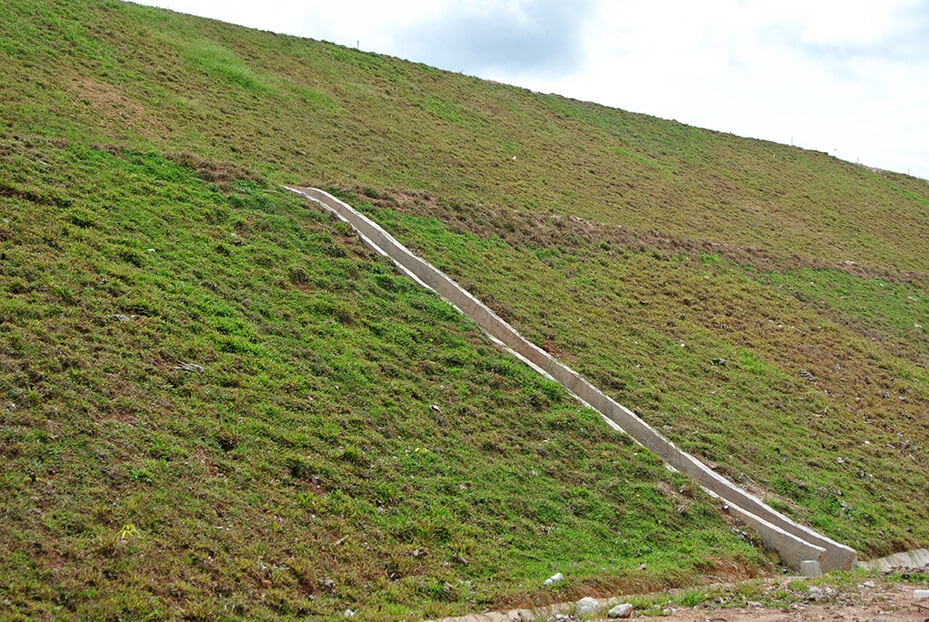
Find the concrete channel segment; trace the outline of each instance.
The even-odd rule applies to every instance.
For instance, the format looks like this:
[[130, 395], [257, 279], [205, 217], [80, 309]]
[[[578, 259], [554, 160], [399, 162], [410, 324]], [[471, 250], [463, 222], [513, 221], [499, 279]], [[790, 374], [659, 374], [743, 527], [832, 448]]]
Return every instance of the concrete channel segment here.
[[920, 569], [929, 567], [929, 549], [917, 549], [909, 551], [896, 553], [885, 557], [864, 562], [860, 562], [859, 565], [866, 569], [882, 571], [889, 571], [895, 568], [916, 568]]
[[374, 251], [391, 259], [400, 270], [422, 285], [434, 291], [471, 319], [491, 338], [505, 347], [516, 356], [561, 384], [570, 392], [636, 441], [659, 456], [674, 469], [691, 477], [710, 494], [721, 499], [730, 513], [755, 528], [767, 548], [777, 552], [788, 566], [798, 571], [804, 561], [816, 561], [824, 573], [836, 569], [849, 570], [857, 562], [857, 552], [793, 521], [715, 472], [694, 457], [682, 451], [634, 413], [600, 391], [580, 375], [534, 344], [524, 338], [491, 310], [438, 269], [413, 254], [382, 228], [344, 202], [321, 190], [303, 187], [286, 187], [291, 191], [320, 206], [355, 229], [363, 243]]

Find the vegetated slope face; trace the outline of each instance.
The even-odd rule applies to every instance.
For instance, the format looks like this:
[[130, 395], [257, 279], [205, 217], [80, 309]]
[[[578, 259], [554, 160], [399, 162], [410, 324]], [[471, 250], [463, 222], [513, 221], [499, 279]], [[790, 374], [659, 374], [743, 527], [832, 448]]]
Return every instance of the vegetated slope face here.
[[[929, 527], [917, 502], [925, 496], [927, 384], [926, 256], [922, 240], [929, 238], [929, 194], [925, 180], [860, 168], [817, 153], [731, 136], [465, 77], [386, 57], [116, 2], [14, 2], [8, 2], [0, 22], [0, 68], [5, 79], [0, 111], [7, 136], [38, 134], [166, 153], [182, 151], [256, 170], [272, 181], [323, 183], [344, 179], [384, 202], [370, 213], [489, 302], [497, 311], [682, 444], [742, 483], [762, 485], [777, 506], [869, 554], [929, 543]], [[67, 196], [71, 183], [52, 183], [45, 194]], [[372, 354], [358, 350], [350, 356], [364, 367]], [[103, 192], [108, 184], [86, 180], [89, 191]], [[14, 189], [5, 194], [27, 201], [31, 195]]]
[[10, 129], [192, 152], [256, 167], [274, 181], [289, 183], [344, 178], [368, 187], [425, 190], [448, 199], [574, 216], [689, 238], [765, 248], [781, 254], [926, 271], [923, 240], [929, 239], [929, 190], [924, 180], [869, 170], [814, 152], [704, 130], [654, 118], [523, 90], [330, 44], [277, 35], [109, 0], [37, 1], [12, 0], [0, 20], [0, 49], [4, 74], [3, 113]]
[[0, 461], [0, 589], [4, 611], [25, 617], [163, 617], [277, 619], [282, 616], [326, 616], [360, 608], [362, 620], [455, 612], [516, 601], [538, 591], [555, 564], [568, 578], [557, 598], [572, 598], [578, 591], [633, 590], [690, 581], [714, 571], [752, 573], [764, 560], [726, 524], [712, 502], [649, 454], [608, 429], [596, 414], [575, 404], [560, 387], [490, 347], [471, 322], [364, 249], [353, 235], [286, 193], [201, 160], [38, 140], [0, 143], [0, 362]]
[[929, 543], [929, 522], [925, 517], [929, 447], [929, 341], [923, 324], [929, 316], [929, 291], [925, 283], [863, 276], [794, 261], [780, 267], [768, 256], [754, 262], [738, 249], [704, 248], [677, 240], [631, 235], [618, 229], [573, 218], [539, 217], [501, 209], [488, 216], [474, 207], [438, 203], [409, 195], [371, 197], [342, 189], [341, 194], [422, 255], [487, 302], [529, 338], [564, 360], [622, 403], [632, 407], [678, 445], [717, 466], [719, 471], [768, 500], [772, 506], [871, 556]]

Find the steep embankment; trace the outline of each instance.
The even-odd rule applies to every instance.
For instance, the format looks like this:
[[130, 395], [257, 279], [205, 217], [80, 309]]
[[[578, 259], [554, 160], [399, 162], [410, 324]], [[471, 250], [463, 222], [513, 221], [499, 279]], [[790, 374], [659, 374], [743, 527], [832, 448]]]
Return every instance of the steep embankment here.
[[[929, 478], [923, 464], [927, 446], [926, 409], [929, 399], [926, 370], [926, 336], [920, 325], [929, 314], [929, 297], [923, 285], [855, 276], [833, 268], [740, 264], [719, 249], [706, 250], [670, 240], [636, 239], [612, 227], [563, 218], [527, 218], [500, 210], [489, 217], [413, 197], [376, 199], [344, 191], [342, 195], [491, 306], [522, 333], [575, 368], [618, 401], [631, 407], [669, 438], [783, 511], [868, 554], [909, 548], [926, 540], [929, 530], [922, 505]], [[850, 305], [845, 297], [860, 291], [869, 304]]]
[[3, 596], [27, 615], [58, 611], [103, 615], [184, 614], [259, 616], [335, 612], [360, 602], [374, 616], [478, 607], [535, 588], [552, 563], [571, 566], [570, 591], [686, 578], [730, 559], [753, 568], [758, 558], [723, 528], [719, 514], [647, 456], [623, 444], [560, 393], [487, 348], [472, 327], [361, 251], [349, 237], [257, 179], [330, 185], [489, 304], [528, 337], [558, 355], [687, 449], [789, 513], [868, 555], [929, 544], [925, 507], [929, 398], [929, 269], [922, 240], [929, 239], [929, 190], [925, 181], [851, 165], [818, 153], [723, 134], [487, 82], [385, 57], [112, 1], [12, 1], [0, 16], [0, 174], [2, 302], [3, 484]]
[[6, 611], [24, 616], [276, 618], [281, 615], [329, 615], [361, 607], [366, 619], [462, 611], [538, 592], [553, 563], [569, 578], [560, 599], [582, 590], [625, 589], [693, 581], [703, 573], [752, 572], [762, 560], [729, 529], [714, 505], [682, 478], [666, 473], [659, 460], [622, 440], [560, 390], [491, 348], [471, 323], [368, 252], [346, 231], [291, 197], [230, 170], [196, 161], [204, 180], [190, 167], [156, 155], [35, 140], [2, 142], [0, 248], [0, 388], [3, 392], [0, 486], [0, 589]]
[[10, 128], [88, 140], [185, 151], [256, 167], [278, 183], [347, 179], [370, 188], [427, 191], [445, 199], [535, 212], [565, 214], [695, 239], [758, 247], [781, 254], [925, 271], [927, 264], [921, 241], [929, 237], [929, 194], [924, 180], [868, 170], [816, 152], [699, 129], [642, 115], [532, 92], [335, 45], [268, 33], [110, 0], [40, 1], [12, 0], [0, 21], [0, 48], [7, 87], [3, 93], [4, 116]]

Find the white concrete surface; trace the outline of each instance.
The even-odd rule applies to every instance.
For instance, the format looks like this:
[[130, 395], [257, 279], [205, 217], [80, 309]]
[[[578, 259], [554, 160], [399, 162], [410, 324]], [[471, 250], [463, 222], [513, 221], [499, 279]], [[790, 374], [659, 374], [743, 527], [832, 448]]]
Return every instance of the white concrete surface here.
[[802, 576], [812, 578], [818, 577], [822, 575], [822, 571], [819, 562], [816, 560], [805, 560], [801, 562], [800, 569]]

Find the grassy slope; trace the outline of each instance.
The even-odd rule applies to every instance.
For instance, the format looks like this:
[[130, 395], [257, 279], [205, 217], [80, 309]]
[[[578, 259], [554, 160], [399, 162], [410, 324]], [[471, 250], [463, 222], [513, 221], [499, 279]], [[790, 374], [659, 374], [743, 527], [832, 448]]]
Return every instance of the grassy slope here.
[[0, 23], [0, 51], [6, 55], [4, 70], [15, 89], [4, 89], [3, 108], [11, 128], [85, 139], [194, 151], [212, 158], [255, 166], [275, 181], [286, 182], [350, 178], [367, 187], [426, 190], [448, 199], [574, 215], [669, 234], [765, 248], [784, 254], [926, 271], [927, 264], [920, 241], [929, 237], [929, 192], [924, 181], [901, 175], [873, 172], [819, 153], [733, 136], [479, 80], [373, 54], [110, 1], [28, 2], [13, 0]]
[[[5, 610], [34, 619], [72, 614], [97, 619], [111, 617], [276, 618], [281, 615], [330, 615], [361, 606], [364, 620], [474, 609], [535, 594], [555, 563], [569, 578], [561, 598], [587, 591], [678, 584], [723, 567], [757, 568], [758, 554], [731, 532], [711, 503], [653, 458], [609, 431], [596, 415], [575, 405], [561, 389], [487, 346], [477, 330], [438, 298], [418, 288], [298, 199], [255, 182], [235, 181], [226, 195], [190, 168], [157, 155], [32, 140], [2, 143], [0, 254], [0, 386], [2, 390], [0, 585]], [[187, 362], [202, 366], [202, 371], [178, 369]]]
[[342, 192], [382, 224], [492, 305], [529, 338], [561, 357], [623, 403], [632, 406], [679, 445], [719, 466], [720, 471], [765, 496], [778, 508], [871, 555], [929, 542], [923, 491], [929, 490], [927, 414], [929, 403], [926, 330], [916, 326], [929, 313], [929, 293], [923, 288], [822, 270], [800, 269], [766, 273], [728, 260], [716, 253], [668, 254], [628, 246], [609, 228], [558, 219], [519, 221], [519, 214], [497, 214], [494, 224], [482, 227], [481, 218], [430, 202], [383, 200]]
[[[0, 18], [0, 65], [7, 87], [0, 92], [0, 109], [10, 151], [3, 158], [4, 173], [43, 165], [51, 156], [41, 150], [10, 164], [24, 134], [65, 137], [73, 146], [108, 143], [164, 154], [187, 152], [257, 170], [270, 181], [348, 182], [374, 196], [398, 198], [371, 209], [378, 219], [472, 288], [532, 337], [579, 368], [689, 449], [713, 461], [734, 477], [778, 495], [775, 504], [871, 554], [929, 542], [929, 528], [918, 503], [926, 495], [927, 401], [927, 265], [922, 240], [929, 238], [929, 192], [924, 180], [854, 166], [815, 152], [744, 139], [448, 73], [390, 58], [115, 2], [12, 2]], [[2, 199], [11, 210], [25, 200], [66, 210], [76, 184], [91, 196], [114, 185], [101, 172], [87, 171], [71, 178], [48, 180], [31, 196], [29, 178], [12, 180]], [[324, 312], [350, 318], [358, 301], [343, 291]], [[166, 303], [154, 285], [132, 291], [160, 315]], [[32, 390], [28, 373], [10, 383], [11, 398]], [[77, 272], [64, 291], [80, 301], [85, 283]], [[206, 296], [224, 281], [204, 279], [192, 297]], [[340, 362], [365, 361], [377, 360], [377, 351], [360, 350]], [[143, 182], [132, 182], [121, 202], [149, 191]], [[21, 275], [6, 290], [30, 292], [31, 279]], [[242, 249], [219, 236], [209, 242], [233, 254]], [[270, 252], [269, 266], [303, 261]], [[30, 259], [39, 265], [52, 260], [45, 249]], [[225, 326], [231, 344], [249, 340]], [[137, 238], [127, 257], [148, 247]], [[53, 350], [45, 349], [44, 364], [53, 368]], [[280, 331], [299, 330], [284, 316]], [[584, 216], [590, 224], [550, 215]], [[144, 163], [133, 175], [150, 175]], [[812, 371], [815, 384], [797, 374]], [[97, 346], [73, 345], [82, 353]]]

